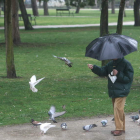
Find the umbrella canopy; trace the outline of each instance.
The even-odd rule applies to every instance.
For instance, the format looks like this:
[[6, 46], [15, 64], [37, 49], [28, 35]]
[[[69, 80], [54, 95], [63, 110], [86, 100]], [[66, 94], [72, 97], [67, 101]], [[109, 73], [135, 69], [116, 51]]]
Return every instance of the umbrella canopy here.
[[86, 51], [85, 56], [97, 59], [98, 60], [105, 60], [121, 58], [126, 55], [134, 51], [137, 51], [137, 48], [138, 42], [134, 39], [130, 37], [124, 35], [114, 34], [111, 34], [107, 35], [97, 38], [90, 43], [86, 48]]

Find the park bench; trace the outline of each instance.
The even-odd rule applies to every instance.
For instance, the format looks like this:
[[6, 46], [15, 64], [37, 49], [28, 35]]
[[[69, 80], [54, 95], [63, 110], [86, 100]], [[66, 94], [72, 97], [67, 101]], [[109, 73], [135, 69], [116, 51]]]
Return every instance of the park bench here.
[[65, 15], [68, 14], [69, 16], [72, 15], [74, 16], [74, 10], [70, 9], [58, 9], [60, 8], [56, 9], [56, 16], [60, 15], [61, 17], [64, 13]]
[[[29, 18], [29, 19], [31, 22], [34, 21], [36, 26], [36, 17], [31, 15], [32, 14], [27, 14]], [[23, 21], [22, 14], [18, 14], [18, 19], [19, 21]]]

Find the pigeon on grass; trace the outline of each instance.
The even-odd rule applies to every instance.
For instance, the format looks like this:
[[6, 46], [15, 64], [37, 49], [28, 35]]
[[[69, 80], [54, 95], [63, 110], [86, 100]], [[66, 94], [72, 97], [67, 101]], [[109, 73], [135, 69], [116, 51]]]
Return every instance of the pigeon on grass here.
[[97, 125], [96, 124], [93, 124], [89, 125], [83, 126], [83, 130], [89, 131], [91, 129], [95, 127], [97, 127]]
[[101, 123], [104, 128], [106, 126], [108, 121], [106, 120], [102, 120]]
[[130, 116], [131, 120], [132, 118], [134, 122], [139, 119], [139, 116], [137, 115], [133, 116]]
[[55, 106], [51, 106], [49, 112], [48, 110], [48, 114], [50, 118], [50, 120], [51, 120], [55, 123], [57, 123], [55, 119], [57, 117], [61, 116], [66, 113], [66, 111], [60, 112], [54, 112], [56, 111]]
[[44, 77], [40, 79], [36, 80], [36, 76], [34, 74], [30, 79], [29, 83], [30, 87], [30, 88], [33, 92], [37, 92], [39, 90], [34, 87], [39, 83], [39, 82], [45, 78], [46, 77]]
[[69, 66], [70, 67], [72, 67], [72, 64], [70, 60], [69, 60], [65, 57], [58, 57], [54, 55], [52, 56], [56, 58], [57, 58], [63, 61], [65, 61], [65, 64]]
[[49, 129], [52, 127], [55, 127], [55, 125], [51, 125], [51, 123], [42, 123], [40, 126], [41, 134], [43, 134], [44, 135], [48, 130]]
[[66, 123], [62, 123], [61, 125], [61, 129], [64, 130], [68, 129], [67, 128], [67, 124]]
[[42, 124], [41, 122], [36, 121], [33, 119], [31, 119], [31, 124], [32, 122], [33, 126], [37, 126], [36, 127]]

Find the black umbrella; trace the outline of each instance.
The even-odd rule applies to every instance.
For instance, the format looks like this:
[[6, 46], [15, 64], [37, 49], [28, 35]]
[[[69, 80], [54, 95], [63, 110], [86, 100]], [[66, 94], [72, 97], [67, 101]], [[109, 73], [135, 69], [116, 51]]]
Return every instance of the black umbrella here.
[[111, 34], [107, 35], [97, 38], [90, 43], [86, 48], [86, 51], [85, 56], [97, 59], [98, 60], [105, 60], [121, 58], [126, 55], [134, 51], [137, 51], [137, 45], [138, 45], [137, 41], [130, 37], [124, 35], [114, 34]]

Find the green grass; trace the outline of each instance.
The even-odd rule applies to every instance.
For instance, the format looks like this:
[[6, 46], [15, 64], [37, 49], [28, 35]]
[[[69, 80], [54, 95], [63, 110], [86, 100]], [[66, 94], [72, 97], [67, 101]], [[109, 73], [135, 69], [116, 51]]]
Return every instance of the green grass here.
[[[66, 109], [67, 113], [61, 117], [64, 118], [89, 117], [93, 116], [113, 114], [113, 112], [111, 100], [108, 96], [107, 91], [107, 79], [98, 77], [89, 70], [87, 66], [88, 63], [95, 64], [100, 66], [101, 62], [91, 58], [85, 57], [85, 49], [88, 44], [95, 38], [99, 37], [99, 27], [91, 27], [93, 28], [50, 29], [38, 29], [30, 31], [20, 30], [21, 39], [23, 44], [14, 47], [14, 54], [16, 71], [18, 78], [14, 79], [6, 79], [6, 70], [5, 45], [1, 44], [0, 47], [0, 57], [1, 55], [0, 64], [0, 122], [0, 126], [4, 125], [13, 124], [17, 124], [28, 123], [32, 117], [33, 119], [40, 121], [47, 121], [48, 117], [47, 113], [51, 105], [56, 105], [56, 111], [63, 111], [62, 105], [66, 105]], [[139, 104], [140, 98], [140, 64], [139, 62], [140, 58], [139, 51], [130, 54], [125, 57], [132, 63], [135, 72], [134, 77], [134, 81], [132, 86], [131, 91], [127, 99], [125, 108], [125, 112], [129, 112], [138, 111], [140, 108]], [[140, 27], [126, 26], [123, 29], [123, 34], [135, 38], [140, 44], [140, 37], [139, 33]], [[45, 76], [46, 78], [37, 85], [38, 93], [33, 93], [29, 88], [29, 81], [30, 77], [35, 74], [37, 77], [37, 79], [41, 78]], [[71, 69], [67, 66], [61, 61], [53, 57], [52, 55], [65, 56], [73, 62], [73, 66]], [[0, 30], [0, 38], [1, 42], [4, 42], [4, 37], [3, 30]], [[110, 33], [115, 33], [116, 27], [109, 27]]]
[[[75, 14], [73, 18], [73, 16], [67, 16], [67, 15], [60, 17], [62, 16], [56, 16], [56, 10], [54, 9], [49, 9], [49, 16], [43, 16], [43, 9], [39, 9], [39, 14], [40, 16], [36, 18], [37, 25], [66, 25], [83, 24], [99, 24], [100, 22], [100, 10], [85, 10], [81, 9], [79, 14]], [[123, 20], [126, 21], [134, 21], [134, 17], [133, 10], [126, 10], [126, 18], [125, 16]], [[110, 9], [109, 11], [109, 23], [116, 22], [117, 22], [118, 18], [118, 11], [117, 9], [115, 14], [111, 14]], [[0, 17], [0, 27], [4, 25], [4, 18], [2, 17]], [[31, 9], [29, 9], [27, 10], [28, 14], [33, 14]], [[19, 25], [21, 26], [25, 25], [23, 23], [23, 21], [19, 21]], [[33, 26], [35, 24], [34, 21], [32, 22]]]

